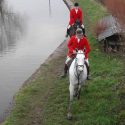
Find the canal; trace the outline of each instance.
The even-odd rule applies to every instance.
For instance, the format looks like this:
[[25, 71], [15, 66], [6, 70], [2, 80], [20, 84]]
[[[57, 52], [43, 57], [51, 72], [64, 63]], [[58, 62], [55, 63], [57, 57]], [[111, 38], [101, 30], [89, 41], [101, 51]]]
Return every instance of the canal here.
[[65, 36], [67, 24], [68, 24], [68, 10], [62, 0], [51, 0], [49, 4], [49, 0], [6, 0], [4, 5], [6, 10], [8, 10], [6, 15], [6, 12], [4, 18], [3, 23], [4, 24], [0, 26], [1, 30], [0, 51], [0, 115], [1, 119], [5, 116], [8, 108], [11, 104], [13, 97], [18, 91], [21, 87], [24, 82], [34, 73], [37, 68], [39, 68], [40, 64], [44, 62], [47, 58], [58, 46], [63, 40]]

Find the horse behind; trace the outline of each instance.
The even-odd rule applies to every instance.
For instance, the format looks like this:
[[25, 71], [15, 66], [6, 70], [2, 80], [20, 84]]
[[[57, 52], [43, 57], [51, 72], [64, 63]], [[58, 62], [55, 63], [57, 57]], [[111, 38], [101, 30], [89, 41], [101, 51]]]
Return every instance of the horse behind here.
[[68, 110], [67, 118], [70, 120], [72, 119], [71, 106], [72, 100], [73, 102], [73, 97], [77, 97], [79, 100], [80, 96], [80, 93], [82, 85], [84, 85], [87, 78], [87, 68], [85, 64], [85, 56], [83, 51], [81, 50], [80, 49], [77, 53], [76, 57], [73, 61], [69, 69], [69, 79], [70, 83], [69, 87], [70, 97], [69, 101]]
[[81, 27], [80, 23], [77, 19], [74, 24], [74, 25], [71, 26], [69, 34], [70, 37], [74, 36], [76, 33], [77, 28], [81, 28]]

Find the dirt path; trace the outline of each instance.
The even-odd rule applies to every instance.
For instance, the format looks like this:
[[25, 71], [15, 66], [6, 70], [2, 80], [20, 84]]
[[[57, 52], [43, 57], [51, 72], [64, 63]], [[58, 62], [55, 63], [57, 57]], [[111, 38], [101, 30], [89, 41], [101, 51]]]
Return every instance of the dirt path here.
[[[43, 81], [47, 82], [48, 85], [47, 85], [45, 93], [43, 93], [41, 101], [43, 104], [39, 107], [35, 107], [35, 110], [32, 112], [34, 112], [32, 118], [33, 116], [33, 121], [27, 124], [28, 125], [41, 125], [43, 122], [44, 118], [44, 114], [42, 113], [44, 113], [43, 109], [44, 111], [44, 106], [45, 106], [48, 100], [48, 97], [51, 96], [53, 87], [54, 87], [54, 84], [50, 82], [53, 82], [52, 78], [53, 79], [57, 80], [57, 77], [59, 77], [63, 70], [63, 65], [64, 67], [63, 62], [65, 61], [66, 53], [67, 49], [66, 51], [66, 45], [67, 41], [63, 40], [65, 41], [61, 43], [59, 47], [55, 50], [53, 54], [51, 54], [47, 60], [46, 60], [44, 64], [42, 64], [40, 68], [31, 76], [32, 77], [28, 79], [25, 83], [25, 85], [28, 85], [29, 84], [40, 76], [42, 75], [43, 77], [43, 74], [46, 75], [46, 71], [45, 67], [52, 63], [55, 63], [55, 65], [54, 65], [48, 69], [47, 70], [48, 73], [49, 71], [48, 75], [47, 73], [48, 77], [46, 76], [46, 79]], [[53, 75], [49, 75], [50, 74], [55, 74]], [[45, 72], [43, 72], [44, 70]], [[58, 61], [59, 60], [61, 61]], [[51, 80], [48, 80], [49, 79]]]

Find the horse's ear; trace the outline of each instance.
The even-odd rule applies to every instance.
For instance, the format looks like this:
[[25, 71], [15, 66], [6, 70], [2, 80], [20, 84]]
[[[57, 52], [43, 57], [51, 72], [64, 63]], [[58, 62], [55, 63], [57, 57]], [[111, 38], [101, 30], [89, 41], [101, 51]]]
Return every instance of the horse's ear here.
[[75, 49], [77, 53], [78, 51], [77, 47], [76, 49]]

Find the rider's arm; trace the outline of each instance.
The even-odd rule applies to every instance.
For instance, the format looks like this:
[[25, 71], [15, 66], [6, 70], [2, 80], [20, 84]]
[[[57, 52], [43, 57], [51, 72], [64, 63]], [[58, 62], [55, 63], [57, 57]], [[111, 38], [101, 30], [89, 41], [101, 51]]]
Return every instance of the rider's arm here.
[[85, 53], [85, 57], [88, 58], [88, 54], [90, 51], [90, 46], [88, 41], [85, 37], [85, 49], [86, 47]]
[[74, 22], [74, 17], [73, 12], [74, 11], [70, 10], [70, 20], [69, 25], [72, 25]]
[[68, 40], [68, 45], [67, 46], [69, 50], [69, 51], [73, 53], [74, 50], [73, 45], [74, 37], [71, 37], [69, 41]]

